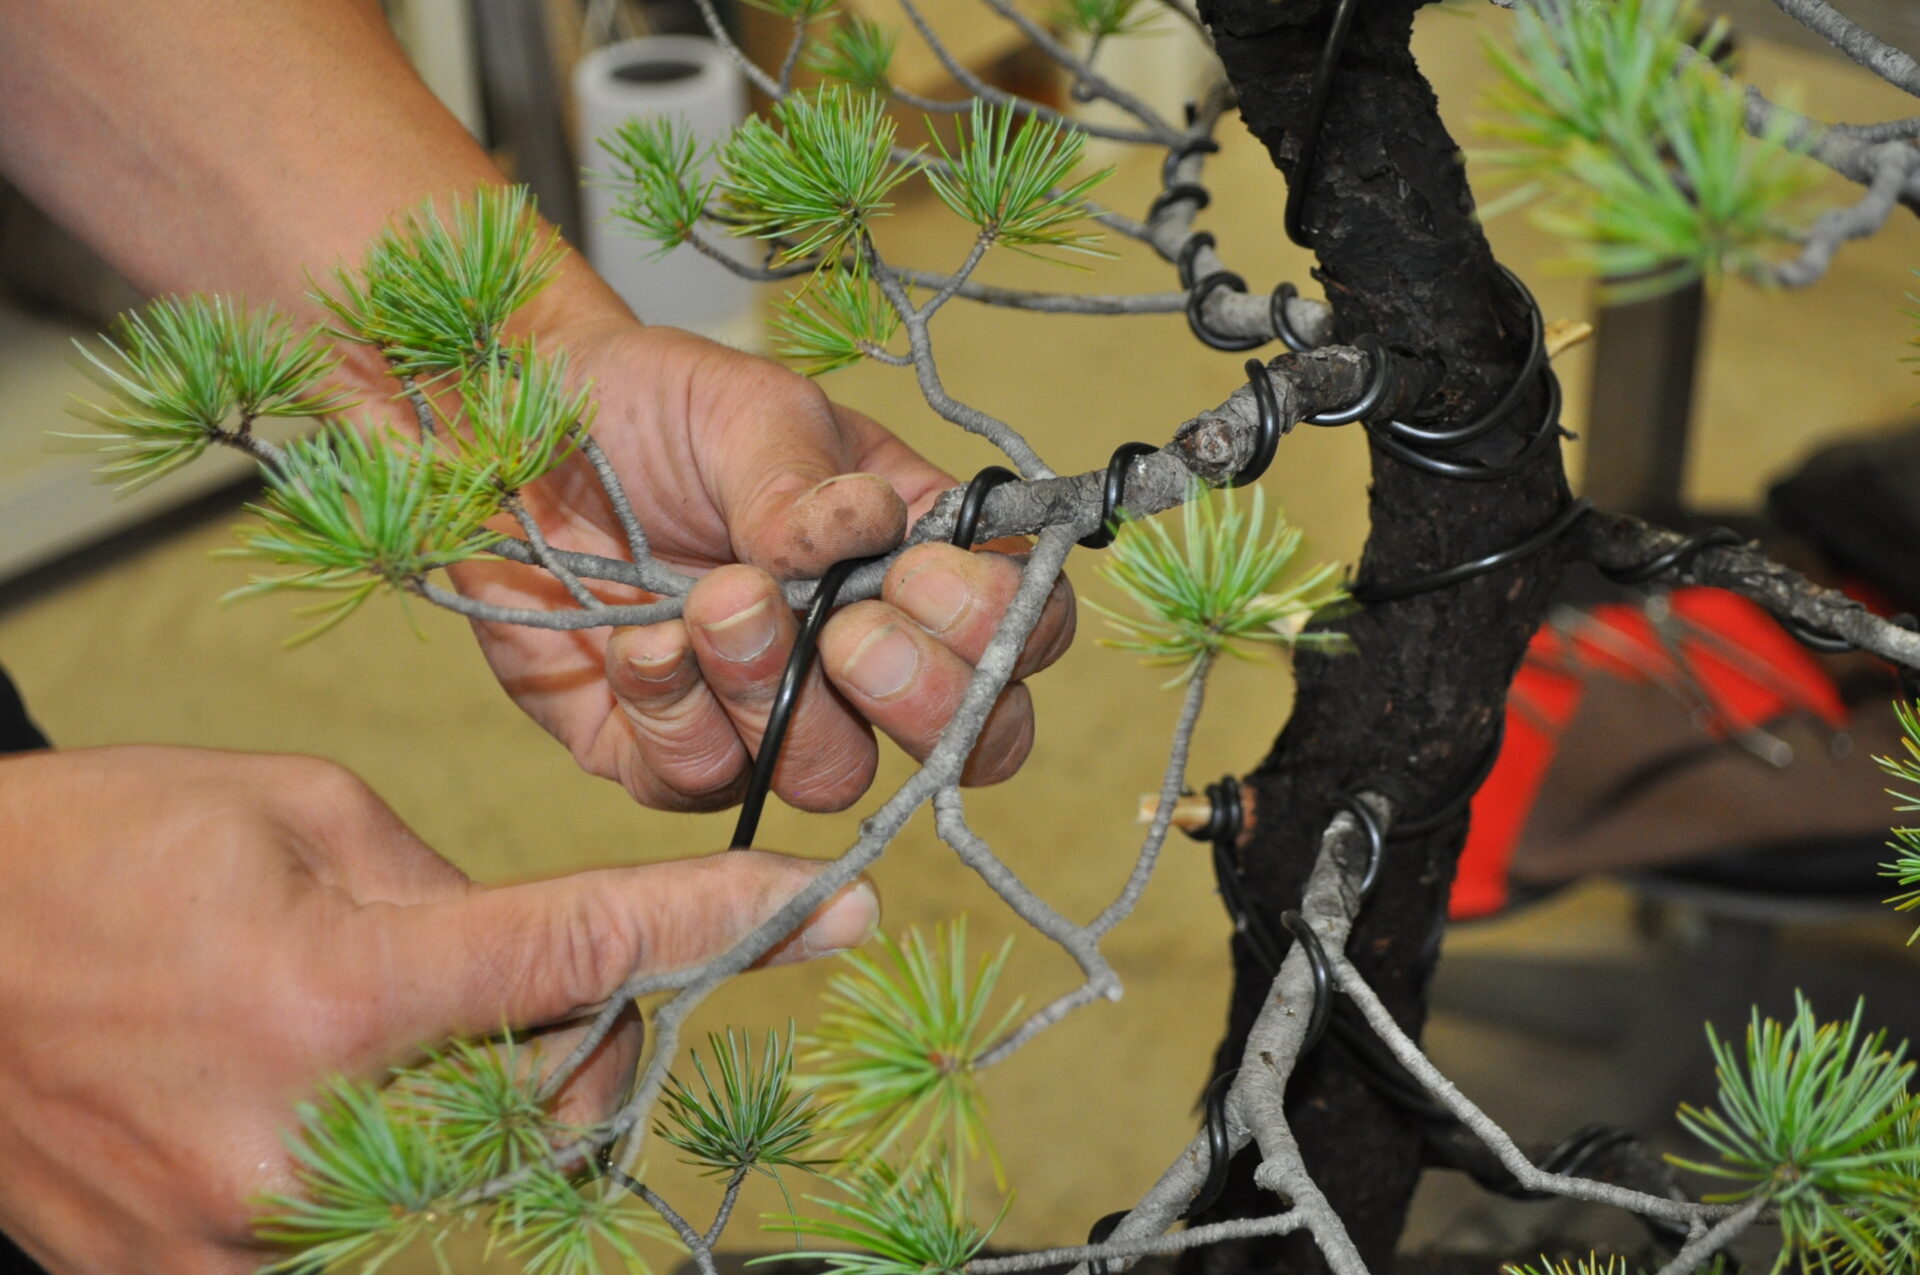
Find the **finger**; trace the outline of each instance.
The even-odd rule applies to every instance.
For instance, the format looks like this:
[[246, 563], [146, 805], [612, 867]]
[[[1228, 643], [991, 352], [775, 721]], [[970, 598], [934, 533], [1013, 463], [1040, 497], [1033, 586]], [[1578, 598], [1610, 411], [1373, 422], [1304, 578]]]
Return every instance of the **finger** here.
[[[595, 1126], [609, 1117], [621, 1104], [631, 1087], [644, 1042], [643, 1020], [636, 1006], [628, 1005], [613, 1028], [558, 1091], [554, 1116], [563, 1124], [579, 1127]], [[590, 1028], [583, 1023], [542, 1032], [534, 1038], [539, 1051], [538, 1064], [544, 1073], [569, 1055]]]
[[783, 578], [814, 576], [839, 559], [880, 553], [898, 543], [905, 531], [908, 505], [885, 476], [858, 471], [857, 453], [835, 408], [816, 385], [779, 366], [758, 361], [735, 368], [720, 398], [704, 406], [715, 431], [714, 446], [703, 449], [701, 460], [739, 559], [764, 568]]
[[614, 631], [605, 653], [607, 683], [620, 712], [608, 716], [603, 730], [617, 735], [608, 751], [615, 759], [618, 779], [639, 802], [660, 809], [712, 811], [736, 802], [752, 760], [730, 716], [702, 677], [684, 623], [679, 621]]
[[[916, 759], [925, 760], [960, 707], [975, 669], [897, 609], [872, 600], [850, 605], [830, 621], [821, 634], [821, 663], [848, 702]], [[979, 784], [998, 782], [1016, 771], [1032, 747], [1033, 725], [1030, 699], [1024, 686], [1016, 683], [1003, 693], [986, 718], [970, 756], [964, 782]]]
[[[1021, 582], [1023, 561], [1002, 554], [965, 551], [951, 545], [927, 544], [908, 549], [890, 569], [883, 583], [882, 598], [905, 613], [967, 663], [977, 663], [1000, 626]], [[1071, 586], [1063, 576], [1056, 580], [1038, 620], [1024, 647], [1013, 676], [1017, 680], [1053, 664], [1069, 647], [1076, 629], [1076, 606]]]
[[377, 793], [346, 768], [318, 758], [292, 755], [207, 754], [221, 759], [220, 783], [229, 785], [236, 774], [248, 774], [256, 791], [268, 794], [286, 830], [288, 844], [319, 883], [339, 889], [357, 902], [417, 903], [465, 890], [468, 877], [419, 838]]
[[[771, 577], [753, 568], [736, 565], [722, 568], [703, 578], [687, 596], [683, 613], [692, 647], [707, 685], [727, 713], [750, 753], [758, 754], [799, 625]], [[773, 790], [790, 805], [813, 812], [842, 809], [865, 791], [877, 767], [877, 749], [869, 729], [829, 690], [817, 662], [804, 681], [774, 773]]]
[[[459, 898], [407, 907], [376, 905], [356, 912], [346, 958], [362, 961], [358, 985], [372, 989], [380, 1004], [382, 1027], [389, 1038], [410, 1043], [452, 1035], [496, 1033], [503, 1021], [517, 1029], [571, 1019], [610, 999], [632, 976], [682, 969], [719, 956], [757, 928], [811, 881], [825, 864], [751, 851], [730, 851], [699, 859], [589, 872], [522, 885], [472, 891]], [[761, 962], [772, 965], [810, 959], [863, 942], [878, 921], [878, 901], [871, 885], [858, 881], [822, 904]]]
[[853, 467], [885, 477], [906, 503], [910, 517], [916, 518], [925, 513], [941, 492], [956, 485], [954, 477], [927, 461], [891, 431], [864, 414], [834, 403], [832, 407], [853, 458]]

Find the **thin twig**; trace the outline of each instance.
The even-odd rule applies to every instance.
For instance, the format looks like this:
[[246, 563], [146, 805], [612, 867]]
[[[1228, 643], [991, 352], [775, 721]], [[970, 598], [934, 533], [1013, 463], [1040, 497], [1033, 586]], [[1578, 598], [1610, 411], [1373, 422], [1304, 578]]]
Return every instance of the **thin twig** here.
[[580, 606], [591, 613], [606, 610], [606, 605], [589, 590], [575, 574], [556, 558], [547, 542], [543, 532], [517, 495], [508, 495], [503, 503], [506, 509], [512, 514], [527, 536], [527, 543], [539, 565], [562, 584]]
[[243, 423], [240, 428], [233, 430], [215, 428], [210, 432], [216, 442], [242, 452], [269, 469], [279, 471], [284, 468], [286, 457], [285, 451], [275, 444], [253, 432], [249, 423]]
[[1159, 793], [1158, 806], [1145, 834], [1133, 868], [1119, 895], [1087, 927], [1096, 936], [1104, 936], [1132, 913], [1151, 878], [1170, 830], [1173, 812], [1184, 783], [1191, 744], [1205, 700], [1206, 687], [1214, 656], [1208, 651], [1196, 660], [1175, 726]]
[[1911, 95], [1920, 96], [1920, 65], [1913, 56], [1889, 44], [1836, 10], [1824, 0], [1773, 0], [1776, 7], [1809, 29], [1820, 35], [1854, 62]]
[[[680, 597], [693, 586], [694, 578], [674, 570], [650, 556], [640, 561], [612, 558], [549, 546], [550, 555], [580, 578], [620, 584], [665, 596]], [[501, 558], [524, 565], [540, 565], [528, 542], [508, 537], [502, 537], [488, 544], [487, 551]]]
[[735, 1169], [730, 1176], [712, 1221], [704, 1237], [705, 1244], [710, 1248], [717, 1244], [730, 1219], [745, 1179], [753, 1169], [744, 1165]]
[[437, 432], [437, 417], [429, 399], [410, 373], [396, 373], [404, 397], [410, 402], [415, 414], [417, 427], [423, 439], [434, 437]]
[[1180, 140], [1182, 134], [1141, 98], [1100, 75], [1062, 43], [1045, 27], [1017, 9], [1007, 0], [982, 0], [988, 7], [1018, 28], [1036, 48], [1065, 69], [1092, 95], [1109, 101], [1137, 119], [1163, 144], [1171, 145]]
[[1920, 152], [1906, 142], [1887, 142], [1874, 147], [1872, 158], [1875, 173], [1864, 196], [1853, 205], [1824, 213], [1807, 232], [1802, 253], [1794, 260], [1771, 269], [1775, 280], [1788, 287], [1804, 287], [1824, 277], [1842, 243], [1868, 237], [1882, 229], [1900, 202], [1910, 176], [1920, 167]]
[[1690, 1275], [1756, 1221], [1769, 1202], [1769, 1197], [1764, 1192], [1757, 1194], [1737, 1211], [1725, 1217], [1710, 1229], [1693, 1236], [1671, 1260], [1659, 1270], [1658, 1275]]
[[803, 18], [794, 21], [792, 38], [778, 71], [776, 79], [782, 96], [792, 91], [793, 79], [805, 43], [807, 31], [807, 21]]
[[[974, 96], [988, 102], [1007, 105], [1019, 113], [1048, 120], [1075, 131], [1113, 141], [1148, 145], [1167, 144], [1170, 139], [1164, 124], [1144, 130], [1103, 125], [1071, 117], [1049, 107], [1001, 90], [983, 80], [952, 54], [912, 0], [897, 0], [904, 13], [947, 72]], [[1084, 75], [1092, 75], [1091, 68], [1083, 62], [1076, 64]]]
[[609, 1166], [609, 1177], [652, 1208], [674, 1231], [688, 1250], [703, 1275], [718, 1275], [710, 1241], [704, 1238], [687, 1220], [653, 1189], [616, 1166]]
[[786, 91], [776, 79], [769, 75], [741, 50], [732, 38], [711, 0], [695, 0], [710, 35], [753, 84], [774, 101], [785, 99]]
[[967, 256], [959, 267], [938, 290], [919, 307], [918, 314], [923, 322], [929, 320], [968, 280], [983, 258], [995, 238], [989, 231], [982, 230], [975, 238]]
[[621, 527], [633, 562], [639, 564], [651, 560], [651, 552], [647, 537], [636, 516], [625, 488], [610, 460], [588, 431], [576, 425], [570, 432], [582, 455], [587, 459]]

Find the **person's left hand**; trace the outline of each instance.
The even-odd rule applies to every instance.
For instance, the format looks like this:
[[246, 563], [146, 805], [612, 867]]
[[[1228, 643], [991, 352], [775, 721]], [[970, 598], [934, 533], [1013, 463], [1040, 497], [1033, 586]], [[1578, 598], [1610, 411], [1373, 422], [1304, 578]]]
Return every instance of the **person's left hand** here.
[[[540, 331], [542, 349], [567, 348], [576, 370], [596, 380], [599, 411], [592, 433], [619, 473], [658, 558], [702, 578], [685, 600], [684, 619], [640, 628], [562, 632], [476, 622], [482, 648], [507, 691], [592, 773], [615, 779], [644, 804], [669, 809], [716, 809], [738, 801], [798, 626], [778, 590], [778, 580], [815, 577], [840, 559], [885, 552], [952, 481], [875, 421], [831, 402], [811, 381], [767, 361], [671, 328], [605, 320], [572, 332]], [[881, 598], [845, 606], [826, 624], [775, 775], [774, 791], [792, 806], [815, 811], [845, 808], [866, 790], [878, 765], [873, 726], [922, 759], [945, 726], [1020, 580], [1016, 558], [928, 543], [903, 555], [886, 576]], [[1073, 638], [1073, 593], [1062, 579], [970, 758], [965, 781], [992, 784], [1014, 773], [1031, 748], [1034, 718], [1023, 677], [1055, 661]], [[525, 493], [526, 505], [558, 547], [625, 558], [624, 538], [591, 469], [578, 456]], [[550, 609], [576, 606], [557, 581], [529, 567], [477, 562], [455, 570], [461, 591], [504, 605]], [[594, 593], [611, 603], [640, 599], [634, 590], [593, 583]]]

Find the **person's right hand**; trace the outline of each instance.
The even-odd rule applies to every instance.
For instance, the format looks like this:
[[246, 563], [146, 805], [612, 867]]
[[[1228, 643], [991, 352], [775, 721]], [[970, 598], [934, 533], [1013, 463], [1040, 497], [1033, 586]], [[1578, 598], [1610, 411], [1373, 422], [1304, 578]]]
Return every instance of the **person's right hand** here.
[[[249, 1200], [263, 1192], [296, 1190], [282, 1136], [292, 1123], [292, 1105], [333, 1074], [372, 1078], [447, 1036], [564, 1022], [612, 996], [633, 973], [689, 966], [728, 949], [803, 887], [821, 865], [757, 852], [737, 852], [499, 888], [478, 887], [414, 836], [379, 798], [346, 771], [315, 759], [154, 747], [27, 755], [0, 762], [0, 1229], [55, 1275], [242, 1275], [273, 1257], [252, 1240]], [[862, 942], [877, 921], [877, 899], [864, 883], [841, 892], [771, 953], [770, 963], [803, 960]], [[611, 1037], [565, 1091], [562, 1116], [583, 1124], [603, 1117], [626, 1088], [640, 1042], [637, 1023]]]

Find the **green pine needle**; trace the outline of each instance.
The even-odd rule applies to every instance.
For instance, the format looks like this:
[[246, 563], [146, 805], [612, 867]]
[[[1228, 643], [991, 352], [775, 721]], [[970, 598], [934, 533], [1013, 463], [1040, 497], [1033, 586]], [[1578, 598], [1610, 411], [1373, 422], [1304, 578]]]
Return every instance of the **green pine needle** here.
[[1332, 582], [1337, 567], [1326, 563], [1290, 581], [1281, 580], [1301, 544], [1301, 532], [1277, 512], [1271, 527], [1266, 523], [1263, 493], [1255, 487], [1250, 509], [1242, 511], [1229, 488], [1212, 493], [1196, 483], [1181, 512], [1181, 535], [1177, 540], [1161, 521], [1123, 519], [1107, 557], [1097, 569], [1146, 613], [1144, 618], [1123, 615], [1090, 601], [1124, 637], [1103, 644], [1141, 653], [1149, 665], [1181, 666], [1168, 687], [1186, 682], [1203, 661], [1222, 653], [1252, 659], [1249, 644], [1255, 643], [1344, 650], [1344, 634], [1302, 631], [1306, 620], [1316, 612], [1344, 601], [1344, 593]]
[[[1702, 28], [1692, 0], [1577, 0], [1551, 13], [1527, 5], [1515, 10], [1513, 48], [1488, 47], [1498, 77], [1486, 100], [1497, 117], [1483, 129], [1503, 145], [1480, 155], [1519, 184], [1485, 213], [1533, 202], [1538, 223], [1576, 244], [1579, 264], [1609, 280], [1609, 291], [1620, 300], [1644, 297], [1702, 278], [1741, 273], [1763, 280], [1774, 256], [1793, 247], [1796, 227], [1806, 221], [1798, 201], [1817, 180], [1817, 169], [1789, 146], [1786, 128], [1757, 139], [1747, 134], [1743, 96], [1687, 52], [1690, 37]], [[1699, 42], [1703, 58], [1723, 41], [1722, 28], [1714, 27]]]
[[602, 1256], [612, 1256], [620, 1270], [644, 1275], [651, 1269], [634, 1243], [635, 1235], [678, 1244], [665, 1223], [626, 1192], [598, 1178], [579, 1183], [548, 1167], [536, 1171], [504, 1198], [495, 1216], [494, 1235], [521, 1263], [525, 1275], [593, 1275], [607, 1268]]
[[453, 472], [466, 477], [486, 466], [493, 482], [506, 491], [516, 491], [543, 476], [569, 457], [581, 432], [590, 427], [595, 411], [591, 381], [569, 389], [566, 353], [545, 360], [531, 345], [505, 347], [509, 357], [465, 376], [460, 387], [466, 431]]
[[901, 326], [900, 314], [874, 284], [863, 260], [850, 269], [826, 268], [812, 276], [808, 288], [786, 294], [786, 306], [773, 318], [776, 351], [812, 377], [858, 362], [876, 351], [884, 351]]
[[869, 223], [892, 208], [886, 197], [912, 172], [913, 164], [891, 158], [895, 129], [879, 97], [836, 84], [810, 95], [794, 94], [774, 107], [772, 124], [756, 116], [738, 128], [719, 153], [722, 175], [718, 183], [722, 206], [737, 222], [741, 234], [779, 241], [783, 261], [816, 255], [836, 261], [852, 239]]
[[1084, 150], [1084, 136], [1050, 120], [1032, 116], [1020, 117], [1009, 104], [989, 106], [976, 98], [965, 133], [951, 152], [935, 133], [935, 144], [949, 168], [929, 168], [928, 179], [938, 196], [954, 212], [1000, 242], [1037, 257], [1033, 249], [1056, 248], [1097, 256], [1111, 255], [1098, 248], [1099, 233], [1078, 224], [1087, 216], [1085, 198], [1114, 171], [1109, 168], [1077, 181], [1071, 178]]
[[1053, 25], [1097, 40], [1150, 33], [1157, 28], [1162, 11], [1152, 0], [1063, 0], [1050, 12]]
[[611, 178], [620, 194], [611, 211], [637, 237], [655, 245], [648, 259], [660, 257], [689, 238], [702, 217], [713, 186], [712, 180], [701, 175], [702, 154], [684, 117], [636, 117], [621, 125], [612, 136], [602, 138], [600, 143], [616, 165]]
[[890, 90], [889, 70], [898, 42], [899, 30], [862, 17], [848, 15], [827, 33], [824, 39], [809, 49], [806, 59], [808, 65], [827, 79], [843, 82], [857, 89], [884, 94]]
[[242, 544], [228, 555], [257, 558], [296, 568], [292, 574], [259, 577], [227, 596], [231, 599], [289, 590], [335, 595], [307, 612], [321, 617], [315, 625], [289, 639], [290, 645], [310, 640], [343, 621], [380, 587], [399, 589], [416, 576], [481, 554], [496, 537], [482, 525], [499, 507], [500, 491], [488, 466], [448, 484], [432, 443], [411, 444], [392, 436], [372, 438], [354, 427], [341, 427], [287, 445], [284, 462], [268, 475], [265, 503], [248, 506], [263, 522], [238, 529]]
[[757, 1065], [753, 1057], [749, 1035], [728, 1029], [723, 1037], [713, 1033], [707, 1038], [716, 1074], [710, 1074], [697, 1049], [689, 1054], [700, 1087], [699, 1092], [677, 1076], [670, 1076], [661, 1098], [661, 1118], [655, 1125], [656, 1134], [685, 1154], [683, 1160], [710, 1175], [728, 1175], [756, 1168], [769, 1172], [780, 1167], [807, 1169], [824, 1162], [805, 1157], [817, 1135], [819, 1115], [810, 1096], [798, 1092], [793, 1085], [793, 1037], [791, 1025], [786, 1036], [769, 1032]]
[[[1737, 1201], [1763, 1193], [1778, 1207], [1782, 1247], [1776, 1271], [1797, 1259], [1807, 1271], [1888, 1271], [1887, 1254], [1913, 1242], [1910, 1220], [1920, 1208], [1920, 1145], [1909, 1137], [1920, 1124], [1920, 1099], [1908, 1090], [1915, 1064], [1905, 1060], [1905, 1044], [1888, 1050], [1884, 1032], [1862, 1036], [1860, 1005], [1849, 1022], [1820, 1024], [1805, 998], [1796, 994], [1795, 1020], [1786, 1025], [1753, 1014], [1742, 1059], [1708, 1027], [1719, 1083], [1718, 1106], [1704, 1111], [1683, 1105], [1679, 1121], [1720, 1157], [1711, 1163], [1676, 1159], [1683, 1167], [1738, 1183], [1738, 1189], [1716, 1198]], [[1910, 1224], [1890, 1228], [1890, 1220], [1902, 1217]]]
[[984, 1151], [1003, 1184], [1003, 1170], [986, 1124], [986, 1105], [973, 1059], [1004, 1031], [1020, 1008], [1017, 1001], [989, 1024], [988, 1008], [1012, 944], [1010, 940], [968, 972], [965, 917], [936, 927], [931, 941], [912, 928], [900, 944], [882, 935], [883, 961], [852, 952], [842, 958], [853, 970], [833, 977], [825, 994], [827, 1005], [805, 1061], [811, 1069], [794, 1083], [819, 1093], [823, 1128], [851, 1131], [849, 1155], [862, 1160], [884, 1157], [910, 1130], [920, 1126], [922, 1133], [905, 1160], [916, 1165], [934, 1148], [945, 1148], [958, 1164]]
[[336, 335], [376, 346], [400, 374], [432, 376], [486, 366], [501, 361], [504, 326], [511, 315], [550, 282], [566, 250], [556, 231], [541, 227], [525, 187], [482, 187], [470, 196], [453, 198], [447, 218], [432, 204], [410, 214], [375, 240], [359, 272], [337, 271], [335, 292], [315, 295], [336, 316]]
[[271, 417], [319, 417], [351, 407], [352, 395], [323, 385], [339, 362], [318, 328], [296, 333], [286, 319], [271, 310], [249, 311], [224, 297], [164, 297], [119, 318], [115, 338], [103, 338], [106, 354], [79, 346], [93, 376], [112, 397], [106, 404], [79, 403], [74, 412], [107, 432], [75, 436], [97, 444], [111, 458], [97, 472], [124, 490], [140, 487], [196, 459], [212, 442], [249, 431], [256, 420]]
[[1503, 1275], [1642, 1275], [1623, 1260], [1616, 1257], [1601, 1258], [1597, 1253], [1584, 1258], [1554, 1261], [1542, 1255], [1538, 1263], [1510, 1264], [1503, 1267]]
[[829, 1218], [782, 1217], [769, 1219], [770, 1227], [843, 1245], [848, 1249], [796, 1251], [755, 1262], [816, 1259], [824, 1263], [829, 1275], [958, 1275], [985, 1244], [1006, 1211], [983, 1229], [970, 1219], [954, 1168], [945, 1157], [937, 1156], [903, 1173], [882, 1162], [859, 1166], [846, 1180], [833, 1180], [846, 1198], [806, 1197], [834, 1215]]
[[[1902, 731], [1906, 757], [1881, 757], [1875, 759], [1886, 774], [1904, 787], [1888, 790], [1899, 802], [1896, 809], [1902, 812], [1920, 810], [1920, 714], [1911, 703], [1896, 703], [1895, 708]], [[1897, 827], [1891, 830], [1895, 840], [1888, 845], [1896, 852], [1893, 862], [1882, 865], [1882, 873], [1904, 888], [1904, 892], [1887, 901], [1899, 911], [1920, 910], [1920, 828]], [[1920, 928], [1909, 937], [1909, 944], [1920, 937]]]
[[299, 1105], [300, 1134], [288, 1140], [301, 1193], [267, 1195], [260, 1202], [265, 1211], [256, 1221], [255, 1234], [266, 1243], [293, 1247], [298, 1251], [264, 1269], [269, 1272], [322, 1272], [356, 1261], [363, 1275], [370, 1275], [417, 1238], [442, 1227], [447, 1219], [435, 1211], [435, 1204], [458, 1185], [459, 1172], [427, 1124], [411, 1118], [373, 1085], [337, 1079], [324, 1090], [321, 1103]]
[[486, 1181], [539, 1161], [570, 1132], [555, 1121], [538, 1095], [539, 1083], [534, 1061], [510, 1034], [493, 1041], [455, 1041], [430, 1055], [426, 1064], [398, 1072], [390, 1091], [433, 1129], [436, 1138], [468, 1180]]

